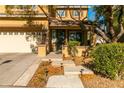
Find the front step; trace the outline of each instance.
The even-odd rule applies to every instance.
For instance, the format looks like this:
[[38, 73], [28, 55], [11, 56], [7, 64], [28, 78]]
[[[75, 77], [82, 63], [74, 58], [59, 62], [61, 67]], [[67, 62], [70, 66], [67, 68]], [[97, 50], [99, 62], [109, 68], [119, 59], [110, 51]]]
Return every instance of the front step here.
[[53, 61], [52, 64], [54, 66], [62, 66], [60, 65], [67, 66], [75, 66], [74, 62], [70, 60], [66, 60], [68, 61]]
[[48, 60], [55, 61], [62, 61], [62, 59], [57, 58], [59, 59], [55, 58], [42, 58], [42, 61], [50, 61]]
[[50, 77], [46, 86], [48, 88], [83, 88], [84, 87], [79, 77], [74, 75], [55, 75]]
[[81, 66], [69, 66], [71, 67], [67, 66], [64, 66], [64, 74], [67, 75], [77, 75], [81, 74], [80, 70], [81, 71], [82, 68], [83, 70], [82, 74], [94, 74], [93, 71], [87, 69]]
[[67, 61], [63, 61], [63, 65], [66, 66], [70, 66], [71, 67], [76, 66], [72, 60], [65, 60]]

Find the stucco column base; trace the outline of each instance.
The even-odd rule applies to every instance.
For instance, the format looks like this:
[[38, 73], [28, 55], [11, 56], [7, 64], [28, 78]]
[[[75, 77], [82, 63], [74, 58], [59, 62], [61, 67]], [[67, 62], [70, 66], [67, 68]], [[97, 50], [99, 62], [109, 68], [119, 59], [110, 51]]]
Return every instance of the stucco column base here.
[[38, 56], [43, 57], [45, 57], [47, 53], [47, 48], [45, 44], [41, 44], [43, 45], [39, 45], [38, 48]]
[[68, 46], [66, 45], [65, 44], [62, 48], [62, 55], [65, 57], [70, 57], [69, 53], [68, 52]]

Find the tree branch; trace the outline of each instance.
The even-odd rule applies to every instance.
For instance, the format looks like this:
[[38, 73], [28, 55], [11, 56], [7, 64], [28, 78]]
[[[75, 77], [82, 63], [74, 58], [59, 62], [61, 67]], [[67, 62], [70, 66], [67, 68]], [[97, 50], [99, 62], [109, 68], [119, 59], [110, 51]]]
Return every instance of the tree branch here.
[[113, 15], [112, 9], [113, 11], [113, 6], [108, 6], [107, 11], [109, 12], [109, 16], [108, 20], [109, 24], [109, 30], [113, 38], [115, 35], [115, 33], [113, 25], [113, 18], [114, 20]]
[[84, 21], [88, 16], [88, 12], [87, 10], [86, 16], [81, 20]]
[[[56, 11], [56, 12], [59, 17], [62, 23], [62, 18], [60, 14]], [[63, 15], [63, 12], [62, 13]]]
[[98, 27], [96, 27], [96, 29], [97, 31], [106, 42], [110, 43], [111, 41], [103, 31], [103, 30]]
[[75, 21], [79, 21], [77, 19], [72, 16], [71, 10], [68, 5], [69, 14], [72, 20], [73, 19]]
[[113, 37], [113, 42], [117, 42], [121, 37], [124, 33], [124, 28], [122, 23], [119, 24], [120, 28], [120, 32], [114, 39]]
[[48, 20], [49, 18], [49, 16], [48, 15], [42, 7], [43, 6], [38, 5], [39, 9], [40, 8], [47, 18]]
[[120, 6], [120, 8], [118, 18], [118, 25], [119, 27], [117, 28], [120, 28], [120, 33], [116, 36], [113, 38], [113, 42], [117, 42], [119, 38], [120, 40], [121, 37], [124, 33], [123, 20], [122, 20], [124, 12], [124, 7], [122, 6]]

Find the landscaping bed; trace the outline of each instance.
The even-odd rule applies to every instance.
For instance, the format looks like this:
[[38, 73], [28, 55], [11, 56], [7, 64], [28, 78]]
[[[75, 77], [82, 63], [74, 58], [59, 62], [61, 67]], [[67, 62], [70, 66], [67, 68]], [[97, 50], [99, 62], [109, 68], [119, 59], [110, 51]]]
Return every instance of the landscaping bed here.
[[[43, 88], [46, 86], [48, 78], [53, 75], [60, 75], [64, 74], [64, 72], [63, 68], [59, 67], [55, 67], [53, 66], [48, 62], [42, 62], [37, 70], [32, 78], [29, 82], [27, 86], [27, 87], [40, 88], [42, 87]], [[48, 75], [46, 78], [46, 70], [48, 70]]]
[[82, 65], [83, 63], [83, 57], [73, 57], [74, 62], [76, 66]]
[[72, 60], [72, 57], [63, 57], [63, 60]]
[[76, 65], [79, 66], [77, 65], [82, 65], [83, 61], [83, 57], [78, 57], [74, 56], [76, 57], [64, 57], [63, 60], [73, 60]]
[[74, 62], [77, 66], [82, 65], [84, 65], [90, 63], [91, 63], [92, 59], [88, 57], [87, 58], [81, 57], [74, 57], [73, 60], [74, 58]]
[[83, 84], [85, 88], [124, 88], [124, 80], [112, 80], [108, 78], [103, 77], [99, 75], [83, 75], [80, 77]]

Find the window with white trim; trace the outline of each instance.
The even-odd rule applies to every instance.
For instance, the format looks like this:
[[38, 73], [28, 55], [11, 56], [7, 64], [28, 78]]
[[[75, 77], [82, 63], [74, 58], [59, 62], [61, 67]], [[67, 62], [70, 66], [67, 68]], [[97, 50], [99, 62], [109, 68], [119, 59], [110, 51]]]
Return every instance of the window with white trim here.
[[78, 15], [79, 17], [79, 14], [77, 10], [73, 10], [72, 13], [72, 15], [77, 17]]
[[59, 13], [55, 15], [59, 16], [60, 14], [61, 17], [65, 17], [66, 15], [65, 10], [57, 10], [57, 13]]

